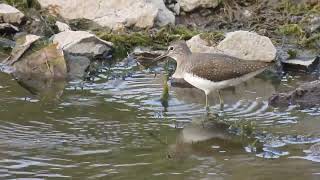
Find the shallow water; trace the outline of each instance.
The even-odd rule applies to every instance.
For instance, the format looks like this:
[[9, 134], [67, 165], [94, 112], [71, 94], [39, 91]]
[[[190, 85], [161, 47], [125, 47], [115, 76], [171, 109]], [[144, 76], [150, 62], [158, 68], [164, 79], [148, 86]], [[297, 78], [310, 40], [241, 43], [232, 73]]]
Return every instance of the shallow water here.
[[[295, 108], [277, 109], [268, 106], [267, 99], [273, 93], [294, 88], [300, 83], [313, 79], [313, 77], [299, 76], [287, 76], [277, 80], [266, 73], [245, 83], [222, 91], [225, 104], [224, 112], [219, 110], [217, 94], [212, 94], [210, 98], [212, 117], [208, 118], [204, 108], [204, 94], [197, 89], [189, 88], [170, 87], [167, 105], [160, 100], [163, 87], [163, 76], [159, 75], [155, 76], [154, 72], [140, 67], [133, 62], [123, 62], [113, 66], [104, 68], [92, 82], [85, 82], [26, 82], [18, 84], [10, 75], [0, 72], [0, 179], [17, 179], [21, 178], [46, 179], [188, 179], [320, 179], [320, 158], [307, 152], [310, 146], [320, 141], [320, 110], [316, 108], [300, 110]], [[254, 136], [247, 136], [238, 133], [239, 128], [230, 129], [229, 124], [254, 123]], [[255, 150], [255, 140], [260, 142], [261, 150]], [[161, 67], [153, 70], [161, 74]], [[220, 117], [213, 117], [216, 112]]]

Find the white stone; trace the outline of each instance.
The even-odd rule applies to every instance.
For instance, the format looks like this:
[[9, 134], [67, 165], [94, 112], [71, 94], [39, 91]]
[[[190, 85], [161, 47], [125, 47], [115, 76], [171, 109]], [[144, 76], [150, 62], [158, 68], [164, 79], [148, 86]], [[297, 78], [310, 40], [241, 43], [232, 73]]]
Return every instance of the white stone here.
[[85, 31], [64, 31], [66, 32], [61, 32], [57, 34], [52, 37], [54, 43], [58, 43], [58, 48], [62, 49], [65, 52], [74, 55], [81, 55], [90, 58], [94, 57], [98, 55], [101, 55], [112, 48], [112, 43], [110, 42], [105, 41], [95, 36], [95, 35]]
[[317, 17], [313, 17], [310, 21], [310, 31], [313, 32], [318, 31], [316, 30], [320, 29], [320, 16], [315, 16]]
[[247, 18], [251, 17], [252, 16], [252, 12], [248, 10], [244, 10], [242, 14]]
[[31, 44], [36, 41], [40, 39], [42, 37], [35, 35], [30, 34], [25, 36], [25, 40], [24, 44], [21, 45], [24, 46]]
[[186, 42], [191, 51], [197, 53], [222, 53], [215, 48], [216, 47], [209, 46], [209, 43], [206, 41], [202, 39], [201, 39], [200, 35], [196, 35]]
[[27, 34], [27, 35], [22, 36], [17, 39], [15, 47], [12, 49], [11, 54], [4, 62], [5, 64], [9, 64], [11, 65], [18, 61], [22, 56], [30, 47], [33, 43], [40, 39], [42, 37], [35, 35], [31, 34]]
[[120, 29], [133, 26], [140, 28], [147, 28], [152, 27], [156, 25], [161, 26], [175, 23], [175, 17], [173, 13], [167, 9], [163, 1], [164, 0], [101, 0], [97, 1], [79, 0], [38, 0], [40, 4], [43, 8], [50, 6], [57, 6], [60, 15], [67, 19], [78, 19], [83, 18], [91, 20], [97, 23], [101, 26], [106, 27], [113, 29]]
[[226, 38], [219, 43], [216, 47], [210, 46], [205, 40], [201, 39], [200, 35], [195, 36], [186, 42], [188, 46], [192, 52], [203, 53], [218, 53], [227, 55], [235, 57], [240, 59], [247, 60], [254, 60], [266, 62], [272, 62], [276, 57], [277, 50], [268, 37], [259, 35], [253, 32], [243, 31], [237, 31], [233, 32], [227, 33]]
[[0, 4], [0, 21], [4, 21], [6, 23], [16, 24], [20, 24], [22, 21], [24, 17], [24, 14], [22, 12], [15, 8], [9, 5], [5, 4]]
[[180, 5], [181, 4], [177, 3], [175, 4], [173, 9], [176, 15], [180, 15]]
[[200, 7], [205, 8], [214, 8], [218, 6], [220, 1], [221, 0], [177, 0], [178, 4], [179, 3], [182, 10], [188, 12], [193, 11], [195, 9]]
[[223, 54], [224, 54], [235, 57], [245, 60], [256, 60], [260, 61], [269, 62], [273, 61], [276, 57], [276, 53], [277, 51], [275, 47], [269, 38], [265, 36], [258, 35], [257, 33], [245, 31], [237, 31], [233, 32], [227, 33], [226, 38], [219, 43], [217, 47], [217, 49], [223, 52]]
[[59, 31], [62, 32], [67, 31], [71, 31], [71, 28], [69, 27], [70, 26], [65, 23], [59, 22], [61, 21], [56, 21], [55, 25], [57, 26]]

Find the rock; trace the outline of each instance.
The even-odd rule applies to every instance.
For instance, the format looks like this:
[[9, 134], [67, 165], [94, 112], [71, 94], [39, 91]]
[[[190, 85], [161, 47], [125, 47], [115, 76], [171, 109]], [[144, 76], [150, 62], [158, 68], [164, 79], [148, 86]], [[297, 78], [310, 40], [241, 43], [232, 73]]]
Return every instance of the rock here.
[[283, 69], [285, 71], [295, 71], [300, 72], [298, 71], [307, 72], [311, 72], [317, 69], [317, 68], [319, 64], [319, 57], [310, 57], [308, 58], [302, 58], [298, 59], [298, 58], [283, 60], [281, 60]]
[[10, 56], [4, 62], [5, 64], [12, 65], [18, 61], [19, 61], [22, 56], [30, 47], [33, 43], [39, 39], [40, 39], [40, 36], [33, 35], [31, 34], [27, 34], [29, 35], [25, 35], [17, 39], [16, 44], [12, 51]]
[[65, 23], [59, 22], [61, 21], [56, 21], [55, 25], [56, 25], [59, 31], [59, 32], [70, 31], [71, 31], [71, 28], [69, 27], [70, 26]]
[[66, 62], [68, 69], [68, 76], [72, 79], [81, 78], [85, 76], [87, 69], [91, 63], [91, 60], [98, 58], [103, 58], [107, 55], [110, 54], [113, 44], [109, 42], [102, 40], [94, 35], [88, 32], [84, 31], [64, 31], [66, 32], [61, 32], [57, 34], [52, 37], [54, 43], [57, 43], [59, 48], [63, 50], [65, 55]]
[[50, 6], [57, 6], [59, 10], [59, 14], [64, 18], [72, 20], [73, 19], [88, 19], [93, 21], [104, 27], [108, 27], [115, 30], [121, 29], [132, 26], [140, 28], [148, 28], [152, 27], [156, 25], [161, 26], [175, 23], [175, 17], [173, 13], [167, 9], [163, 1], [163, 0], [118, 0], [101, 0], [97, 1], [77, 0], [76, 4], [74, 0], [38, 0], [42, 8], [46, 8]]
[[65, 57], [67, 62], [68, 76], [71, 79], [79, 79], [83, 78], [86, 73], [86, 71], [88, 68], [90, 64], [90, 59], [84, 56], [78, 56], [66, 55]]
[[40, 37], [35, 35], [28, 34], [26, 35], [22, 35], [16, 40], [16, 44], [12, 51], [10, 56], [5, 60], [4, 64], [13, 69], [8, 73], [12, 73], [17, 79], [61, 79], [66, 78], [67, 70], [63, 52], [62, 50], [58, 49], [56, 44], [49, 44], [39, 48], [38, 50], [30, 50], [30, 46], [40, 39]]
[[187, 42], [188, 47], [189, 47], [192, 52], [203, 53], [221, 53], [221, 51], [220, 51], [215, 47], [210, 46], [209, 43], [201, 38], [200, 34], [193, 37], [189, 40]]
[[103, 40], [95, 36], [95, 35], [85, 31], [64, 31], [66, 32], [61, 32], [57, 34], [52, 37], [54, 43], [58, 43], [58, 47], [62, 49], [66, 54], [69, 54], [75, 56], [85, 56], [91, 59], [95, 58], [99, 56], [104, 56], [104, 54], [109, 53], [111, 53], [110, 52], [112, 48], [112, 43]]
[[270, 97], [269, 100], [269, 104], [274, 107], [287, 107], [291, 105], [297, 105], [301, 107], [302, 108], [309, 108], [320, 105], [320, 81], [316, 80], [311, 82], [305, 83], [301, 85], [297, 88], [294, 90], [289, 92], [276, 94]]
[[67, 77], [67, 69], [66, 64], [62, 50], [58, 49], [56, 44], [50, 44], [34, 52], [32, 52], [23, 56], [17, 61], [13, 64], [14, 70], [13, 75], [17, 77], [23, 77], [27, 79], [63, 79]]
[[318, 31], [320, 31], [320, 16], [315, 16], [317, 17], [313, 17], [310, 21], [310, 32], [312, 33]]
[[180, 15], [180, 4], [178, 3], [176, 3], [173, 8], [173, 12], [174, 11], [176, 15]]
[[[174, 25], [175, 23], [175, 15], [169, 10], [168, 10], [163, 1], [164, 0], [151, 0], [150, 3], [158, 9], [158, 12], [155, 18], [155, 20], [153, 26], [164, 26], [170, 24]], [[144, 3], [149, 1], [143, 1]], [[137, 0], [133, 1], [136, 2]], [[126, 0], [128, 1], [130, 0]]]
[[217, 49], [223, 52], [223, 54], [224, 54], [235, 57], [245, 60], [257, 60], [266, 62], [270, 62], [274, 60], [276, 57], [277, 50], [271, 41], [268, 37], [259, 35], [253, 32], [243, 31], [234, 31], [236, 32], [231, 32], [226, 34], [226, 38], [220, 42], [218, 46], [217, 45]]
[[0, 26], [0, 34], [13, 34], [19, 31], [19, 28], [8, 23], [1, 23]]
[[24, 15], [22, 12], [15, 8], [9, 5], [5, 4], [1, 3], [3, 4], [0, 4], [0, 24], [1, 22], [15, 24], [19, 25], [23, 21]]
[[197, 8], [214, 8], [218, 6], [220, 1], [218, 0], [177, 0], [177, 1], [180, 5], [180, 6], [183, 11], [190, 12], [196, 9]]
[[268, 37], [262, 36], [257, 34], [253, 32], [243, 31], [237, 31], [233, 32], [227, 33], [226, 38], [221, 41], [216, 47], [210, 46], [208, 42], [202, 39], [199, 34], [190, 39], [187, 43], [192, 52], [211, 53], [219, 53], [224, 54], [235, 57], [245, 60], [255, 60], [267, 62], [271, 62], [275, 59], [277, 50]]
[[246, 11], [245, 9], [242, 13], [244, 17], [249, 18], [251, 17], [253, 13], [250, 11], [246, 9]]
[[46, 13], [43, 13], [43, 11], [41, 11], [34, 9], [30, 8], [26, 13], [27, 18], [28, 16], [26, 23], [22, 26], [21, 27], [21, 31], [27, 32], [30, 34], [36, 34], [40, 36], [47, 37], [49, 37], [57, 33], [59, 33], [58, 27], [55, 25], [56, 21], [54, 17]]
[[11, 40], [6, 38], [0, 37], [0, 47], [5, 48], [13, 48], [15, 46], [15, 42]]

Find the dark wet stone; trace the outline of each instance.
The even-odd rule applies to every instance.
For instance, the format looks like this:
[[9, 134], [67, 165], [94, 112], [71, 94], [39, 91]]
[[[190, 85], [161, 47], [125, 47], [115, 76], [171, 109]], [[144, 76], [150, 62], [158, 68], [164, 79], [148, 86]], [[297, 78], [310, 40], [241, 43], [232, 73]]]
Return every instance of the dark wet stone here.
[[308, 58], [299, 58], [284, 60], [282, 62], [284, 72], [285, 71], [305, 72], [312, 72], [318, 68], [320, 59], [319, 57], [310, 57]]
[[3, 23], [1, 24], [0, 25], [0, 34], [13, 34], [19, 31], [19, 28], [8, 23]]
[[75, 79], [82, 78], [86, 75], [86, 71], [88, 68], [90, 64], [90, 59], [84, 56], [74, 56], [66, 54], [65, 56], [67, 67], [68, 77], [71, 79]]
[[286, 93], [282, 93], [276, 94], [269, 98], [269, 104], [274, 107], [286, 107], [292, 105], [297, 105], [301, 107], [302, 108], [308, 108], [312, 107], [317, 106], [320, 104], [320, 80], [316, 80], [316, 81], [305, 83], [300, 86], [294, 90]]
[[15, 46], [15, 42], [6, 38], [0, 37], [0, 47], [13, 48]]

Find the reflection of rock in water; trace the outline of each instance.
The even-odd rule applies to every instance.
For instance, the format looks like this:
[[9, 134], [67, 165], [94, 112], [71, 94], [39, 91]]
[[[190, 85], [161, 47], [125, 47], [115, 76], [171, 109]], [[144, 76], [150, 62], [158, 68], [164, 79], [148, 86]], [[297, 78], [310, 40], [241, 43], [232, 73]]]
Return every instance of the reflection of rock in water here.
[[18, 83], [32, 94], [40, 96], [41, 98], [50, 99], [57, 99], [61, 97], [63, 93], [64, 88], [66, 84], [67, 83], [63, 80], [44, 79], [36, 78], [38, 79], [25, 78], [21, 77], [17, 77], [16, 79]]
[[[275, 88], [271, 81], [258, 78], [253, 78], [246, 82], [240, 84], [234, 87], [231, 87], [221, 90], [221, 93], [225, 103], [228, 104], [232, 104], [239, 101], [243, 99], [250, 100], [254, 100], [258, 98], [262, 98], [264, 100], [271, 96], [275, 92]], [[195, 103], [205, 103], [205, 97], [204, 93], [200, 90], [195, 88], [173, 87], [171, 89], [176, 92], [176, 97], [186, 102]], [[219, 103], [218, 93], [214, 92], [209, 95], [209, 101], [211, 105]]]

